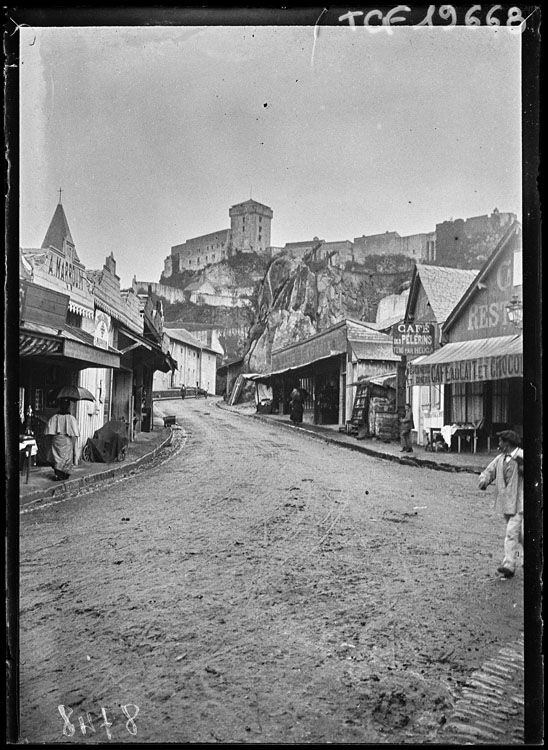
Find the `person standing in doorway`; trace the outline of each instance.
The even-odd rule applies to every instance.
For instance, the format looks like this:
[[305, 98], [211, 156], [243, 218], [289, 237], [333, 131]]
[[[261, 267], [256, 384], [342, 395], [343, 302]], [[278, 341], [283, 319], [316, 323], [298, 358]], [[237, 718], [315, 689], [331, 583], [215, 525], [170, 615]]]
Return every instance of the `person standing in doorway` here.
[[498, 433], [500, 453], [486, 468], [480, 475], [478, 485], [480, 490], [485, 490], [494, 481], [497, 493], [495, 504], [495, 509], [503, 515], [506, 523], [506, 530], [504, 544], [504, 556], [501, 566], [496, 569], [504, 578], [513, 578], [517, 567], [516, 560], [518, 550], [522, 548], [523, 538], [523, 451], [520, 447], [520, 437], [514, 430], [505, 430]]
[[289, 408], [290, 420], [294, 425], [299, 425], [302, 423], [304, 410], [302, 395], [301, 391], [297, 388], [295, 388], [291, 391]]
[[48, 422], [44, 434], [52, 436], [49, 451], [49, 461], [54, 471], [54, 480], [59, 481], [68, 479], [73, 466], [74, 449], [76, 438], [80, 435], [77, 420], [70, 412], [70, 399], [60, 399], [59, 412], [51, 417]]
[[414, 426], [411, 406], [408, 402], [405, 406], [404, 412], [400, 420], [400, 428], [401, 452], [413, 452], [411, 440], [411, 432]]

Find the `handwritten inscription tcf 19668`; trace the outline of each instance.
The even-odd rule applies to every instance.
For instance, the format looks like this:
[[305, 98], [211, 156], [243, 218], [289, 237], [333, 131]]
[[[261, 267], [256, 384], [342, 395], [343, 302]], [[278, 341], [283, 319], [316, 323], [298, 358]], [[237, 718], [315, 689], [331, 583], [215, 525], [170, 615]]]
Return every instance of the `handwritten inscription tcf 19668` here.
[[489, 26], [505, 26], [511, 31], [523, 32], [527, 18], [523, 17], [520, 7], [515, 6], [507, 7], [500, 5], [491, 6], [488, 10], [481, 10], [485, 6], [477, 5], [470, 6], [467, 10], [459, 5], [458, 9], [451, 5], [429, 5], [425, 15], [422, 19], [417, 21], [405, 14], [416, 14], [416, 9], [412, 10], [409, 6], [400, 5], [390, 9], [385, 15], [380, 9], [374, 9], [367, 11], [349, 11], [338, 17], [339, 22], [348, 22], [349, 26], [355, 27], [358, 22], [374, 31], [385, 29], [391, 33], [391, 26], [406, 24], [414, 27], [429, 26], [441, 26], [445, 28], [450, 28], [458, 24], [471, 27], [484, 25]]

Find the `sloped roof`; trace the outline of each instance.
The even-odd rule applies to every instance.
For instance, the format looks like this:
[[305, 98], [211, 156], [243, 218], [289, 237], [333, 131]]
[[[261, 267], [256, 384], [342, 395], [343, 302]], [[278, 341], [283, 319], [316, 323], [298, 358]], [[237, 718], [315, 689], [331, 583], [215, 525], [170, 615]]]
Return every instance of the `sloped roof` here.
[[417, 272], [437, 322], [440, 326], [447, 318], [477, 276], [479, 270], [462, 269], [420, 264], [416, 264]]
[[164, 333], [168, 335], [169, 338], [177, 340], [177, 341], [194, 347], [200, 349], [211, 349], [184, 328], [178, 328], [174, 329], [172, 328], [164, 330]]
[[[41, 247], [45, 249], [52, 247], [59, 251], [63, 251], [63, 246], [65, 238], [74, 248], [74, 242], [72, 238], [64, 210], [60, 202], [56, 208], [45, 237]], [[75, 249], [74, 254], [75, 259], [79, 260]]]
[[378, 343], [388, 342], [392, 343], [392, 338], [381, 330], [375, 323], [364, 321], [358, 321], [354, 319], [346, 319], [345, 322], [347, 330], [347, 337], [349, 341], [359, 341], [380, 342]]

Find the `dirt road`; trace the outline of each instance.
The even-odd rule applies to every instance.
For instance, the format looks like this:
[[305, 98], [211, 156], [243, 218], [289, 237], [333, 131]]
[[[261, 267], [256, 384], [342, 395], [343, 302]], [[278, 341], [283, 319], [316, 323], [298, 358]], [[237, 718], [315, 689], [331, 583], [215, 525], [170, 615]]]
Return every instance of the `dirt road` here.
[[21, 614], [20, 659], [21, 740], [31, 742], [106, 743], [111, 742], [382, 743], [429, 743], [435, 740], [461, 693], [463, 682], [508, 643], [515, 642], [523, 628], [522, 575], [507, 581], [496, 578], [503, 536], [502, 522], [493, 514], [492, 494], [477, 491], [475, 476], [422, 470], [364, 456], [218, 409], [210, 399], [170, 403], [184, 429], [176, 455], [129, 479], [21, 516]]

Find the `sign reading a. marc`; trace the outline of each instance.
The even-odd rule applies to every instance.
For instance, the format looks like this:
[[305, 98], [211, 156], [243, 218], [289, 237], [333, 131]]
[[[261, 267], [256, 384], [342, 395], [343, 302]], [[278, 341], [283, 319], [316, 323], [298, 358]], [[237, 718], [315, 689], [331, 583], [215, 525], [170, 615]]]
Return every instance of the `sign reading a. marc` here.
[[50, 251], [48, 253], [48, 260], [47, 271], [49, 275], [63, 282], [70, 288], [74, 287], [80, 290], [84, 290], [84, 267], [74, 262], [71, 258], [67, 258]]
[[411, 356], [415, 356], [429, 354], [434, 351], [434, 344], [435, 328], [433, 323], [414, 323], [401, 321], [393, 326], [392, 330], [393, 344], [393, 350], [396, 355]]

